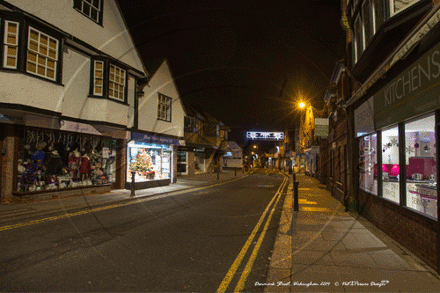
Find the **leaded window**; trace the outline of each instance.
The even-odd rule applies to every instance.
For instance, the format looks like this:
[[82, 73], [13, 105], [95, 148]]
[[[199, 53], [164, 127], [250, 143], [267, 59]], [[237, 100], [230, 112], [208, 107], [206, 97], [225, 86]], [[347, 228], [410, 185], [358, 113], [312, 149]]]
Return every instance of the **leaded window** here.
[[172, 99], [162, 94], [159, 94], [158, 97], [158, 119], [161, 120], [170, 122], [171, 120], [171, 103]]

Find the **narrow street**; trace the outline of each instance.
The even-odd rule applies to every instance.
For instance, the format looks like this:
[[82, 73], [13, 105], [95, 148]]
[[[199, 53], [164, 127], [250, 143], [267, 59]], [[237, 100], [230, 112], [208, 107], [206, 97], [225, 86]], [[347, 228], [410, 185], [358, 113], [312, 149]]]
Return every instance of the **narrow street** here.
[[[45, 221], [35, 221], [28, 225], [1, 231], [0, 291], [104, 291], [111, 292], [158, 291], [193, 291], [200, 292], [233, 291], [239, 281], [244, 282], [241, 291], [261, 290], [265, 288], [252, 286], [255, 281], [265, 281], [287, 186], [285, 177], [274, 171], [260, 170], [247, 177], [227, 183], [201, 189], [191, 192], [185, 191], [153, 200], [137, 199], [126, 204], [99, 211], [91, 211]], [[250, 261], [253, 254], [255, 259]]]

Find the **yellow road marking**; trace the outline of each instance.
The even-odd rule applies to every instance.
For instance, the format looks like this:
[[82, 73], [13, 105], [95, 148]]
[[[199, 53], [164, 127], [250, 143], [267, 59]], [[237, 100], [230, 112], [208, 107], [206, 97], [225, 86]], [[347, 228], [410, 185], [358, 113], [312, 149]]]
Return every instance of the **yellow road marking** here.
[[287, 181], [287, 177], [285, 177], [283, 182], [266, 208], [253, 230], [237, 257], [228, 271], [222, 282], [216, 292], [220, 293], [224, 293], [227, 289], [234, 276], [247, 252], [261, 225], [272, 204], [275, 200], [281, 196], [281, 191], [282, 191], [286, 181]]
[[265, 236], [269, 226], [276, 207], [278, 202], [281, 197], [281, 193], [278, 193], [278, 196], [276, 201], [272, 208], [265, 225], [256, 245], [255, 246], [249, 259], [241, 276], [235, 289], [234, 288], [234, 292], [240, 292], [244, 288], [246, 280], [249, 275], [254, 263], [262, 244], [263, 240]]
[[4, 231], [9, 230], [16, 228], [28, 226], [40, 223], [58, 220], [60, 219], [73, 217], [86, 214], [100, 211], [118, 207], [126, 205], [126, 203], [122, 203], [124, 204], [118, 204], [102, 207], [95, 208], [81, 211], [73, 213], [69, 213], [57, 216], [54, 216], [40, 219], [26, 222], [9, 225], [4, 226], [0, 227], [0, 231]]

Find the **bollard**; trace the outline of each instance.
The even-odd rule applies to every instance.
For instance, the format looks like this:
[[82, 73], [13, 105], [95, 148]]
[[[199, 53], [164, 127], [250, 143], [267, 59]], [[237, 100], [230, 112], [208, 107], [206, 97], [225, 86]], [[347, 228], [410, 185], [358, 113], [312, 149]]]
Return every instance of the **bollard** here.
[[220, 168], [217, 168], [217, 180], [219, 180]]
[[294, 195], [293, 210], [295, 211], [299, 211], [298, 194], [298, 188], [299, 182], [294, 181], [293, 183], [294, 185], [293, 192], [294, 190]]
[[296, 182], [296, 173], [295, 172], [291, 173], [294, 175], [292, 175], [293, 179], [293, 182]]
[[135, 194], [135, 173], [137, 172], [133, 171], [131, 173], [132, 177], [131, 192], [131, 196], [134, 196]]

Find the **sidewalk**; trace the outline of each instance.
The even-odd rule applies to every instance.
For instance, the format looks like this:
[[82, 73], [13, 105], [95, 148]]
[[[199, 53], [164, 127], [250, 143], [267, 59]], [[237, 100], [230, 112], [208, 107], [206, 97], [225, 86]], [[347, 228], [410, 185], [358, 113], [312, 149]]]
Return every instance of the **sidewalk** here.
[[440, 277], [436, 272], [407, 250], [399, 245], [367, 221], [358, 215], [344, 212], [345, 208], [340, 202], [333, 198], [328, 190], [314, 178], [303, 175], [298, 173], [296, 177], [299, 182], [299, 211], [292, 211], [293, 184], [291, 180], [284, 205], [267, 279], [265, 283], [265, 292], [426, 292], [440, 292]]
[[26, 203], [22, 203], [16, 204], [12, 203], [0, 205], [0, 225], [4, 225], [19, 220], [27, 220], [43, 216], [80, 210], [103, 206], [111, 205], [135, 199], [164, 195], [168, 193], [194, 189], [229, 181], [247, 176], [243, 171], [225, 170], [219, 174], [219, 180], [216, 173], [206, 173], [194, 175], [182, 176], [178, 176], [177, 182], [166, 186], [155, 187], [142, 190], [135, 190], [135, 196], [131, 196], [131, 190], [113, 190], [109, 193], [95, 194], [62, 198]]

